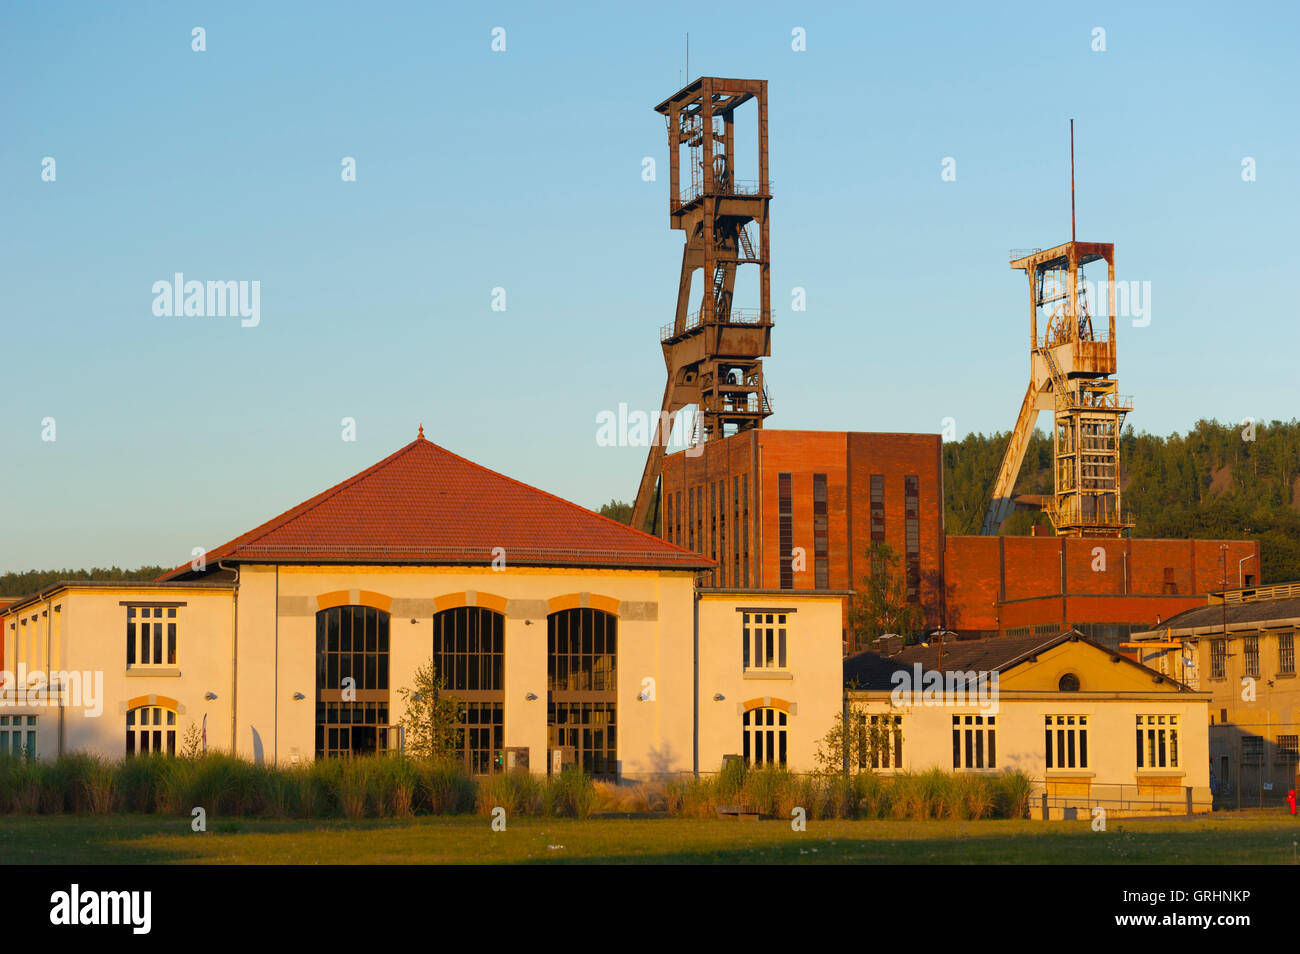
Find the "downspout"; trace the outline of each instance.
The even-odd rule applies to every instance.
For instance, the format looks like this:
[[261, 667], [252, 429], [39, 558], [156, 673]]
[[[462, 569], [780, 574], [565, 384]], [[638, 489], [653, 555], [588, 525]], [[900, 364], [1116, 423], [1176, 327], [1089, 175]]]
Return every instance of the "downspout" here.
[[274, 737], [273, 742], [273, 765], [278, 765], [278, 712], [279, 690], [278, 674], [279, 662], [278, 635], [279, 609], [279, 567], [277, 563], [275, 573], [275, 632], [274, 636], [275, 648], [274, 683], [273, 726]]
[[693, 603], [693, 682], [694, 686], [693, 697], [693, 764], [692, 771], [698, 779], [699, 765], [700, 681], [699, 668], [699, 609], [700, 595], [698, 586], [692, 575]]
[[[231, 678], [232, 682], [231, 691], [231, 755], [237, 757], [237, 703], [238, 683], [237, 679], [238, 657], [238, 596], [240, 581], [239, 565], [232, 568], [235, 575], [235, 579], [232, 597], [232, 669]], [[218, 560], [217, 564], [219, 571], [228, 569]]]
[[[46, 680], [45, 678], [47, 701], [50, 687], [50, 675], [52, 659], [52, 627], [53, 615], [52, 596], [47, 596], [45, 613], [47, 622], [46, 643]], [[63, 681], [61, 679], [58, 692], [59, 708], [57, 747], [57, 755], [61, 757], [64, 753], [64, 690]]]
[[756, 505], [754, 511], [756, 519], [757, 541], [757, 571], [756, 580], [757, 588], [762, 589], [764, 584], [763, 576], [765, 551], [763, 547], [763, 529], [764, 523], [763, 514], [762, 477], [763, 473], [762, 456], [762, 443], [759, 438], [755, 437], [757, 448], [757, 465], [755, 485]]

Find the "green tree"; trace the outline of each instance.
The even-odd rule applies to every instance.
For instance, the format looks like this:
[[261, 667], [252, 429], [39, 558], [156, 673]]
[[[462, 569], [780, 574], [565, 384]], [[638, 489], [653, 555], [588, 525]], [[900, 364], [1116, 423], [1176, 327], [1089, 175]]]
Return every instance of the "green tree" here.
[[844, 711], [837, 712], [831, 727], [818, 743], [815, 759], [816, 771], [824, 775], [869, 771], [876, 762], [888, 763], [894, 745], [902, 745], [901, 728], [889, 726], [887, 719], [870, 720], [866, 713], [851, 710], [846, 721]]
[[632, 504], [612, 498], [609, 503], [601, 506], [599, 510], [600, 514], [623, 524], [631, 524], [634, 508]]
[[867, 552], [870, 571], [862, 579], [851, 600], [849, 615], [849, 627], [852, 643], [849, 651], [854, 652], [872, 648], [878, 638], [887, 634], [896, 634], [903, 637], [905, 643], [914, 642], [924, 626], [924, 612], [920, 604], [908, 601], [906, 579], [899, 569], [900, 561], [890, 546], [883, 542], [873, 542]]
[[446, 692], [445, 679], [436, 672], [431, 658], [416, 670], [413, 687], [399, 689], [398, 693], [405, 705], [405, 711], [400, 724], [405, 727], [405, 751], [411, 758], [432, 760], [454, 758], [458, 754], [459, 742], [460, 708], [459, 701]]

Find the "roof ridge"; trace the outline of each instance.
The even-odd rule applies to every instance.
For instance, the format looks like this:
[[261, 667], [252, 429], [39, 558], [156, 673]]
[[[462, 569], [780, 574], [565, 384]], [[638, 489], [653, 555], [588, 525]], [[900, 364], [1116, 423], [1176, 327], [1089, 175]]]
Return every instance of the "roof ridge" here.
[[[256, 548], [262, 540], [306, 517], [339, 495], [379, 475], [409, 453], [426, 445], [434, 454], [433, 463], [436, 467], [440, 456], [444, 462], [454, 461], [480, 478], [485, 477], [561, 508], [573, 517], [588, 520], [595, 519], [625, 535], [633, 536], [647, 549], [639, 555], [650, 557], [656, 554], [691, 557], [700, 560], [708, 560], [693, 551], [602, 514], [462, 456], [426, 438], [422, 435], [377, 462], [207, 552], [205, 558], [209, 562], [235, 556], [245, 549]], [[188, 562], [159, 576], [158, 581], [166, 581], [190, 569], [192, 564]]]
[[528, 491], [542, 495], [569, 507], [577, 509], [605, 521], [626, 531], [630, 531], [652, 540], [656, 545], [669, 547], [683, 553], [699, 556], [701, 555], [657, 536], [616, 520], [542, 489], [463, 457], [425, 438], [425, 442], [453, 457], [471, 466], [521, 487]]

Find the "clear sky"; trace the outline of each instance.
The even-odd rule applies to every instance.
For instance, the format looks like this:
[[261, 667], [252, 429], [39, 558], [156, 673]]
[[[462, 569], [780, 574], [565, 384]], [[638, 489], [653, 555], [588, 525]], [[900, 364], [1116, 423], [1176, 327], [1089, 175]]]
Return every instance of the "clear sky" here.
[[[774, 344], [766, 369], [778, 428], [938, 432], [951, 416], [958, 435], [1011, 428], [1028, 376], [1025, 280], [1006, 266], [1010, 247], [1046, 247], [1069, 239], [1068, 119], [1076, 119], [1079, 239], [1116, 243], [1119, 279], [1151, 282], [1150, 325], [1119, 327], [1121, 391], [1134, 397], [1133, 427], [1165, 435], [1204, 418], [1286, 420], [1297, 415], [1296, 218], [1300, 205], [1297, 4], [902, 4], [805, 8], [804, 4], [46, 4], [6, 2], [0, 15], [0, 440], [0, 570], [183, 562], [382, 458], [414, 438], [417, 430], [455, 452], [587, 506], [634, 497], [645, 450], [597, 445], [596, 415], [619, 405], [656, 410], [664, 382], [657, 333], [673, 311], [683, 235], [668, 229], [665, 127], [652, 107], [684, 84], [685, 34], [690, 31], [690, 72], [769, 80]], [[153, 284], [185, 279], [260, 282], [260, 320], [155, 317]], [[659, 161], [657, 181], [642, 180], [645, 156]], [[807, 311], [791, 311], [793, 288], [806, 289]], [[343, 157], [356, 159], [356, 182], [341, 180]], [[204, 28], [206, 51], [193, 51], [193, 27]], [[496, 287], [506, 290], [506, 311], [491, 310]], [[505, 29], [505, 51], [492, 51], [494, 27]], [[945, 157], [955, 159], [955, 181], [940, 177]], [[355, 419], [355, 441], [343, 441], [343, 418]], [[1244, 158], [1254, 159], [1255, 181], [1242, 181]]]

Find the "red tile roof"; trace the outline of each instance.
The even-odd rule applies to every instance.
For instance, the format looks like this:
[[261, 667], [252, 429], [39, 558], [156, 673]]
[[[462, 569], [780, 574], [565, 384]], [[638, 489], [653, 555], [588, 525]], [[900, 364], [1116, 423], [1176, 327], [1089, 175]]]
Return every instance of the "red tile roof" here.
[[[209, 571], [217, 561], [271, 563], [403, 563], [488, 565], [501, 547], [506, 565], [697, 569], [712, 567], [714, 561], [468, 461], [421, 437], [380, 462], [206, 554]], [[188, 563], [160, 577], [165, 580], [193, 573]]]

